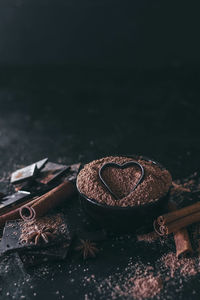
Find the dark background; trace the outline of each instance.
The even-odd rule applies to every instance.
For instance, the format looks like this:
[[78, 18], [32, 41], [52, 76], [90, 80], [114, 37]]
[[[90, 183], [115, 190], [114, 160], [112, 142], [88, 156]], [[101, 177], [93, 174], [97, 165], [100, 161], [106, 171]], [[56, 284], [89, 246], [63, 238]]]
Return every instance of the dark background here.
[[183, 64], [190, 64], [195, 65], [199, 63], [199, 54], [200, 50], [199, 39], [199, 10], [198, 1], [185, 2], [181, 1], [151, 1], [143, 0], [139, 1], [87, 0], [56, 0], [2, 0], [0, 4], [0, 64], [5, 65], [58, 64], [69, 64], [106, 67], [111, 66], [115, 68], [121, 67], [134, 68], [157, 68], [169, 66], [179, 66]]
[[[1, 0], [0, 5], [0, 158], [1, 190], [5, 192], [8, 188], [9, 174], [19, 166], [29, 164], [46, 156], [52, 161], [65, 163], [84, 162], [110, 154], [142, 154], [153, 158], [161, 162], [171, 171], [173, 178], [180, 178], [190, 174], [199, 168], [200, 139], [199, 130], [200, 75], [199, 71], [200, 59], [199, 27], [200, 23], [198, 2], [166, 1], [103, 1], [29, 0]], [[45, 277], [37, 282], [36, 286], [38, 297], [33, 297], [33, 293], [29, 293], [31, 298], [40, 299], [45, 295], [52, 299], [61, 299], [54, 292], [60, 288], [67, 299], [84, 299], [85, 290], [80, 287], [85, 265], [79, 265], [78, 272], [74, 271], [75, 283], [71, 285], [69, 273], [64, 275], [54, 270], [55, 287], [51, 289], [51, 283]], [[115, 251], [117, 258], [113, 257], [109, 245], [105, 255], [94, 263], [89, 263], [92, 272], [97, 272], [102, 276], [116, 266], [124, 266], [132, 252], [130, 244], [124, 262], [119, 249]], [[174, 290], [169, 299], [184, 299], [183, 295]], [[190, 289], [186, 284], [185, 299], [189, 299]], [[64, 267], [68, 271], [76, 268], [70, 263], [69, 270]], [[199, 299], [197, 294], [191, 299]], [[141, 253], [144, 258], [147, 252]], [[193, 279], [193, 287], [197, 283]]]

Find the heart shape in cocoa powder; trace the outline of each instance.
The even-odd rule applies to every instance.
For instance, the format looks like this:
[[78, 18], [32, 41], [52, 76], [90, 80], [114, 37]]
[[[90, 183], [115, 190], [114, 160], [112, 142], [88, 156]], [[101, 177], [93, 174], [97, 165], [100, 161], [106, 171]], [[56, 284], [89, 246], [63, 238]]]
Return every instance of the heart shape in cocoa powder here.
[[[119, 169], [123, 170], [129, 168], [133, 166], [138, 166], [140, 169], [140, 176], [136, 182], [136, 183], [132, 189], [131, 187], [131, 189], [128, 194], [129, 194], [134, 191], [144, 178], [144, 170], [143, 166], [139, 163], [135, 161], [130, 161], [123, 164], [119, 164], [112, 162], [104, 164], [99, 170], [99, 177], [101, 181], [106, 188], [110, 193], [116, 200], [120, 200], [121, 198], [117, 197], [119, 196], [112, 190], [110, 182], [109, 184], [107, 179], [106, 181], [104, 177], [103, 179], [103, 173], [107, 168], [107, 170], [110, 168], [115, 169]], [[122, 179], [119, 180], [122, 181]]]

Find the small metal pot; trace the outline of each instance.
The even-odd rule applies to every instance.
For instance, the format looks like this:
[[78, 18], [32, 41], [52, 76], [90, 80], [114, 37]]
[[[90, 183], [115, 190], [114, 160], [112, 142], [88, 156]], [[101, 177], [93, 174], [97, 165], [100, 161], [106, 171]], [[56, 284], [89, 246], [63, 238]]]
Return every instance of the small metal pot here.
[[[96, 222], [104, 228], [110, 229], [111, 231], [124, 232], [134, 232], [137, 230], [142, 228], [143, 231], [150, 231], [152, 228], [153, 220], [165, 211], [169, 196], [169, 191], [167, 194], [153, 202], [141, 205], [142, 206], [131, 206], [127, 207], [111, 206], [104, 204], [100, 203], [94, 199], [90, 199], [85, 195], [80, 192], [78, 186], [77, 187], [80, 197], [81, 204], [83, 209], [86, 214], [92, 221]], [[167, 169], [159, 163], [153, 160], [146, 157], [133, 155], [123, 156], [128, 157], [135, 159], [139, 158], [144, 160], [149, 161], [157, 165], [162, 169]]]

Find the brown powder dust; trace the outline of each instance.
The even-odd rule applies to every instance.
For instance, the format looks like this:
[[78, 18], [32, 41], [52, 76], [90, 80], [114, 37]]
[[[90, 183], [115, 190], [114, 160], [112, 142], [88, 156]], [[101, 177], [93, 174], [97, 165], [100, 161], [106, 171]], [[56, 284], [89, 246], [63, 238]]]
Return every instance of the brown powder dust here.
[[[150, 265], [144, 265], [142, 262], [134, 263], [132, 259], [131, 259], [125, 269], [120, 273], [115, 273], [100, 282], [98, 282], [94, 274], [89, 277], [85, 277], [83, 283], [84, 286], [94, 284], [100, 297], [99, 299], [110, 299], [114, 300], [121, 299], [133, 299], [137, 300], [150, 299], [154, 297], [159, 294], [163, 287], [163, 282], [160, 273], [158, 272], [155, 274], [155, 269]], [[86, 294], [84, 299], [96, 299], [93, 294]]]
[[165, 267], [170, 269], [170, 276], [173, 278], [175, 276], [175, 272], [178, 270], [182, 276], [193, 276], [197, 274], [197, 270], [195, 264], [195, 260], [192, 258], [184, 258], [178, 259], [174, 253], [170, 252], [162, 257], [162, 261]]
[[132, 290], [133, 294], [133, 298], [136, 299], [140, 300], [148, 298], [152, 298], [159, 294], [162, 288], [163, 288], [163, 284], [162, 280], [160, 276], [156, 276], [156, 277], [151, 274], [151, 275], [144, 277], [143, 277], [136, 279], [133, 280], [133, 288]]
[[140, 241], [151, 243], [152, 243], [156, 240], [159, 239], [159, 235], [155, 232], [149, 232], [151, 233], [142, 234], [138, 234], [137, 236], [137, 240]]

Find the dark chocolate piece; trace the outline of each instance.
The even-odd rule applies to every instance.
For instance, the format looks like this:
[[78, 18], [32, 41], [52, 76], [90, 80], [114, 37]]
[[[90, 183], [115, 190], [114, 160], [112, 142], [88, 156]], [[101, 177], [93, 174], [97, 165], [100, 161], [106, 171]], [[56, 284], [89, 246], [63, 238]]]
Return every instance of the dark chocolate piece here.
[[44, 184], [48, 184], [52, 183], [55, 179], [57, 179], [66, 172], [69, 168], [69, 166], [58, 164], [50, 162], [48, 162], [44, 168], [42, 170], [37, 178], [37, 181]]
[[70, 250], [71, 242], [67, 242], [57, 246], [57, 245], [47, 249], [44, 249], [36, 251], [28, 251], [25, 253], [19, 253], [20, 257], [26, 268], [32, 267], [40, 264], [45, 263], [52, 261], [63, 260], [68, 256]]
[[[7, 221], [3, 231], [3, 235], [2, 239], [0, 243], [0, 254], [3, 254], [15, 251], [23, 251], [32, 250], [43, 249], [66, 242], [70, 243], [72, 238], [71, 233], [64, 217], [61, 213], [56, 215], [52, 215], [47, 217], [40, 218], [30, 225], [29, 226], [30, 222], [25, 222], [21, 220]], [[47, 243], [41, 239], [39, 243], [35, 245], [35, 240], [28, 242], [23, 242], [22, 234], [23, 228], [30, 229], [30, 234], [32, 234], [34, 227], [36, 231], [45, 226], [47, 228], [52, 228], [47, 221], [51, 220], [52, 225], [54, 222], [56, 225], [56, 218], [61, 217], [61, 221], [53, 238], [50, 238]], [[45, 220], [45, 222], [42, 221]]]
[[69, 181], [75, 182], [74, 181], [76, 180], [79, 170], [81, 166], [81, 163], [79, 163], [71, 165], [69, 170], [65, 178], [66, 179]]
[[1, 199], [0, 200], [0, 212], [1, 214], [4, 210], [4, 208], [7, 208], [16, 204], [18, 204], [26, 200], [31, 197], [30, 192], [23, 191], [19, 191], [11, 195], [5, 196]]
[[14, 188], [16, 192], [21, 191], [28, 191], [30, 192], [35, 184], [35, 182], [34, 181], [30, 179], [30, 180], [25, 181], [20, 183], [14, 184]]
[[16, 184], [15, 185], [15, 191], [25, 191], [30, 192], [32, 196], [39, 196], [44, 193], [48, 192], [52, 187], [53, 186], [48, 186], [36, 181], [37, 180], [31, 180]]
[[37, 164], [35, 163], [33, 164], [32, 164], [16, 171], [12, 173], [11, 178], [11, 183], [16, 183], [27, 180], [34, 177], [35, 174], [37, 170]]
[[39, 170], [43, 169], [48, 161], [48, 158], [45, 158], [41, 160], [37, 162], [36, 163], [38, 171]]
[[48, 157], [37, 162], [20, 169], [12, 173], [11, 178], [11, 183], [14, 184], [21, 182], [26, 181], [34, 177], [37, 172], [43, 168], [46, 164], [48, 160]]

